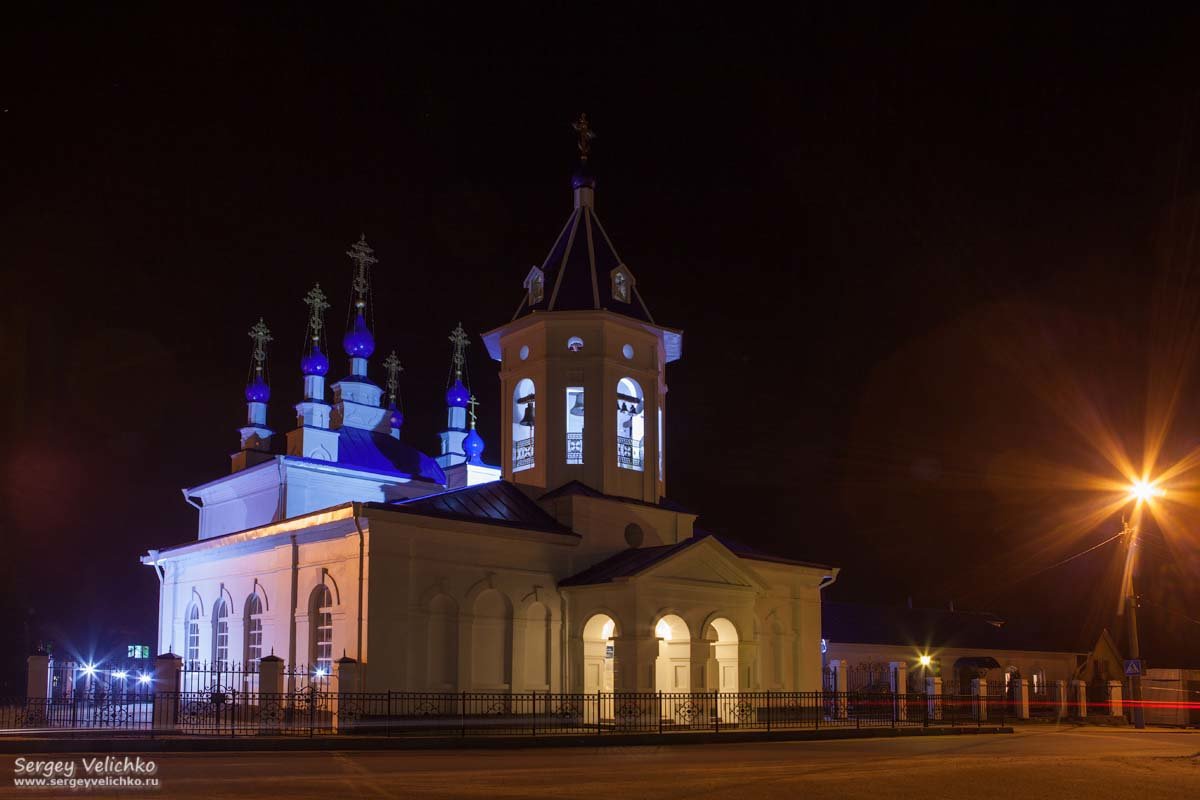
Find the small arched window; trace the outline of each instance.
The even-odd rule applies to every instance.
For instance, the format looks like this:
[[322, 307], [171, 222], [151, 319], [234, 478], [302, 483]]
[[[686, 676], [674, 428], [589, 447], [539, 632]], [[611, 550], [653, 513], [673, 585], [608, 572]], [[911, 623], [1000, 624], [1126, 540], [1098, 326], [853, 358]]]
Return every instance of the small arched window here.
[[261, 599], [257, 593], [252, 593], [246, 601], [244, 621], [245, 641], [244, 663], [248, 672], [258, 672], [259, 665], [262, 655], [262, 637], [263, 633], [262, 622], [263, 605]]
[[645, 404], [643, 391], [636, 380], [627, 377], [620, 380], [617, 387], [617, 459], [619, 468], [644, 471]]
[[200, 612], [198, 605], [194, 604], [189, 608], [186, 620], [185, 641], [185, 660], [188, 668], [194, 670], [199, 668], [200, 632], [199, 624]]
[[333, 637], [332, 608], [333, 604], [331, 591], [326, 585], [322, 584], [313, 591], [310, 603], [310, 658], [312, 666], [318, 676], [327, 676], [331, 674]]
[[214, 668], [218, 671], [228, 670], [229, 656], [229, 638], [228, 605], [223, 597], [217, 601], [214, 607], [212, 620], [213, 628], [213, 646]]
[[544, 284], [545, 280], [543, 271], [539, 267], [534, 266], [527, 275], [524, 285], [527, 290], [528, 300], [528, 305], [532, 306], [542, 302], [544, 298]]
[[518, 381], [514, 391], [512, 413], [512, 439], [513, 443], [512, 460], [513, 473], [535, 467], [535, 384], [531, 379], [525, 378]]

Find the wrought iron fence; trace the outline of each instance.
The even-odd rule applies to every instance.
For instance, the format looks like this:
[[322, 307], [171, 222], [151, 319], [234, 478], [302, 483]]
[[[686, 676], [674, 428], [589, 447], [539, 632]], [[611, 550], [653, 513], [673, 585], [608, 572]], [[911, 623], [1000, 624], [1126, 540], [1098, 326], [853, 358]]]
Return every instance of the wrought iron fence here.
[[0, 728], [7, 732], [72, 731], [154, 735], [161, 734], [238, 736], [259, 735], [498, 736], [526, 736], [564, 734], [667, 734], [686, 731], [779, 730], [977, 725], [1002, 722], [1013, 715], [1009, 703], [971, 696], [846, 692], [538, 693], [424, 693], [402, 692], [355, 693], [323, 692], [312, 684], [284, 693], [246, 692], [217, 685], [206, 690], [5, 701], [0, 700]]

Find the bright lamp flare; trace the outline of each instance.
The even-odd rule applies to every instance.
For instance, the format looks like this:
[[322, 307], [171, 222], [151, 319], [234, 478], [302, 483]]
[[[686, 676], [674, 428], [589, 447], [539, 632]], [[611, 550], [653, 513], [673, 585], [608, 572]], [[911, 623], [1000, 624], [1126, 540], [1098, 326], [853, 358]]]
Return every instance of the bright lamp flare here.
[[921, 667], [929, 667], [932, 662], [931, 656], [927, 655], [920, 655], [919, 662]]
[[1130, 496], [1140, 501], [1147, 501], [1153, 498], [1161, 497], [1165, 496], [1166, 491], [1147, 481], [1136, 481], [1130, 488]]

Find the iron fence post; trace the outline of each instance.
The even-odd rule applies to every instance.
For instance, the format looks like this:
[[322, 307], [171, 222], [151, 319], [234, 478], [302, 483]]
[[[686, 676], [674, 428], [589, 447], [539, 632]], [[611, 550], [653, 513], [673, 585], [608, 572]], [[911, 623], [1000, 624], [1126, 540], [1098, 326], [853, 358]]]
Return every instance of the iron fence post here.
[[769, 735], [771, 731], [771, 693], [769, 689], [766, 692], [766, 729]]
[[663, 694], [660, 689], [658, 692], [658, 709], [657, 713], [658, 721], [658, 732], [661, 736], [663, 732], [663, 719], [662, 710]]
[[392, 700], [392, 690], [389, 689], [387, 693], [387, 705], [385, 711], [385, 735], [390, 738], [391, 732]]
[[596, 724], [597, 730], [596, 730], [598, 737], [601, 733], [601, 716], [602, 712], [601, 691], [597, 689], [596, 698], [597, 707], [596, 710]]
[[861, 695], [857, 695], [855, 705], [854, 703], [855, 714], [856, 730], [861, 728], [861, 717], [862, 713], [861, 704]]
[[820, 721], [823, 715], [824, 703], [824, 691], [822, 690], [818, 695], [818, 701], [816, 705], [816, 712], [814, 716], [814, 730], [819, 730]]
[[466, 735], [466, 714], [467, 694], [465, 690], [461, 693], [461, 735], [464, 739]]
[[719, 733], [720, 727], [720, 716], [719, 693], [719, 689], [714, 689], [713, 693], [714, 701], [714, 731]]
[[537, 695], [536, 690], [532, 690], [532, 723], [531, 727], [532, 735], [536, 737], [536, 716], [537, 712], [536, 699]]

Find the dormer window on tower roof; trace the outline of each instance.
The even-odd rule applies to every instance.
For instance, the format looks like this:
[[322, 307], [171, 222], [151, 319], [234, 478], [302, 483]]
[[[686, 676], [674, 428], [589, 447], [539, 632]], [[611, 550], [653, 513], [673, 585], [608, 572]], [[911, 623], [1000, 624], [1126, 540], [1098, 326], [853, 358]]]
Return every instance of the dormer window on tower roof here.
[[527, 275], [524, 282], [524, 286], [527, 291], [528, 301], [528, 305], [532, 306], [542, 302], [544, 297], [544, 288], [545, 280], [544, 273], [541, 268], [534, 266]]
[[611, 287], [611, 294], [613, 299], [620, 302], [627, 303], [631, 302], [632, 290], [635, 282], [631, 273], [625, 265], [621, 264], [612, 270], [610, 274], [612, 286]]

